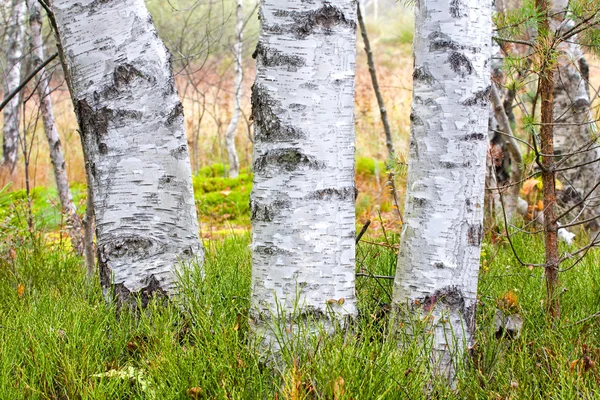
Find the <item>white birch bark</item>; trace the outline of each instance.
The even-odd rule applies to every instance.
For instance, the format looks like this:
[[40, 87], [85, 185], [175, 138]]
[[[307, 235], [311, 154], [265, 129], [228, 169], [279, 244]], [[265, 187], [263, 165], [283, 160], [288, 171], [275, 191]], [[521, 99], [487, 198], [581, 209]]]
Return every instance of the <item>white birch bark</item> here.
[[[44, 129], [48, 143], [50, 157], [62, 210], [67, 219], [69, 235], [74, 249], [79, 255], [83, 255], [84, 245], [82, 234], [82, 223], [73, 200], [67, 176], [66, 165], [58, 132], [56, 128], [50, 93], [50, 78], [44, 67], [39, 73], [40, 79], [36, 88], [39, 101], [39, 107]], [[37, 0], [26, 0], [29, 14], [30, 41], [31, 53], [34, 69], [44, 61], [44, 47], [42, 33], [42, 20], [41, 7]]]
[[239, 159], [235, 145], [235, 139], [237, 128], [241, 115], [243, 72], [242, 55], [243, 57], [243, 30], [244, 26], [243, 11], [243, 0], [236, 0], [236, 41], [234, 45], [235, 73], [234, 83], [235, 97], [235, 105], [232, 117], [226, 131], [226, 146], [228, 154], [229, 166], [229, 177], [234, 178], [239, 176]]
[[[456, 361], [461, 361], [467, 346], [473, 342], [474, 321], [481, 241], [483, 236], [483, 210], [490, 86], [491, 26], [492, 0], [420, 0], [416, 5], [414, 50], [415, 60], [411, 140], [405, 214], [393, 294], [396, 316], [406, 324], [414, 319], [424, 321], [432, 336], [423, 335], [432, 339], [432, 361], [435, 372], [453, 381], [456, 370]], [[411, 335], [420, 335], [413, 324], [409, 324]]]
[[269, 329], [272, 318], [283, 312], [288, 319], [293, 314], [297, 318], [292, 330], [303, 329], [314, 330], [318, 324], [299, 322], [319, 320], [328, 331], [334, 326], [333, 322], [355, 316], [357, 311], [354, 290], [355, 273], [354, 100], [354, 84], [356, 49], [356, 3], [352, 0], [344, 0], [307, 2], [303, 0], [263, 0], [260, 9], [261, 32], [256, 51], [257, 75], [252, 94], [253, 116], [255, 127], [254, 162], [254, 183], [251, 199], [253, 234], [253, 267], [251, 319], [257, 332], [265, 335], [265, 343], [277, 346]]
[[106, 295], [111, 298], [111, 286], [118, 301], [122, 303], [134, 300], [133, 293], [140, 294], [143, 306], [153, 293], [172, 294], [175, 288], [177, 266], [182, 262], [202, 259], [203, 251], [198, 232], [198, 224], [191, 183], [191, 171], [184, 125], [183, 108], [176, 91], [168, 52], [157, 35], [143, 0], [98, 1], [90, 0], [53, 0], [52, 5], [59, 42], [79, 123], [95, 212], [99, 268], [102, 285]]
[[[10, 25], [7, 29], [7, 46], [6, 53], [7, 61], [4, 76], [4, 83], [3, 88], [5, 97], [12, 92], [18, 87], [20, 83], [24, 41], [26, 5], [24, 0], [13, 0], [10, 21]], [[4, 129], [3, 133], [2, 164], [11, 174], [15, 171], [17, 163], [19, 151], [19, 132], [20, 110], [20, 96], [16, 95], [3, 109]]]

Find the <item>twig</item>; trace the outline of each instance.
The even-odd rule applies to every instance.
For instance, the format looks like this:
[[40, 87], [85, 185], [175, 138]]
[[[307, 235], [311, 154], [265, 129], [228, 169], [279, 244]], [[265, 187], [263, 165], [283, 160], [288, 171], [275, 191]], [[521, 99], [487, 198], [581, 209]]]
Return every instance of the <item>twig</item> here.
[[600, 317], [600, 311], [593, 314], [574, 323], [564, 326], [564, 328], [569, 328], [577, 325], [592, 319], [598, 317]]
[[0, 111], [23, 89], [41, 70], [58, 56], [58, 52], [56, 52], [31, 72], [19, 85], [19, 86], [6, 96], [0, 105]]
[[376, 279], [380, 279], [393, 280], [396, 278], [393, 276], [376, 275], [363, 273], [356, 273], [356, 276], [359, 277], [368, 277]]
[[367, 221], [359, 233], [356, 238], [355, 244], [358, 244], [364, 234], [365, 234], [371, 223], [371, 220], [367, 220]]

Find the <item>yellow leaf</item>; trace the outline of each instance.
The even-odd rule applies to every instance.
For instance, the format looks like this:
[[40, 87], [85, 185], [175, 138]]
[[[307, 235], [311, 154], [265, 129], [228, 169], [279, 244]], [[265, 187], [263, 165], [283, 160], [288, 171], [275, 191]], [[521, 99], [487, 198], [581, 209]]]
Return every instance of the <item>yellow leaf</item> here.
[[555, 189], [558, 190], [563, 190], [564, 187], [562, 183], [557, 179], [555, 181]]
[[345, 299], [343, 298], [341, 298], [337, 301], [338, 305], [343, 305], [345, 301]]
[[544, 204], [542, 200], [539, 200], [537, 204], [537, 207], [539, 211], [543, 211], [544, 207]]
[[17, 287], [17, 294], [20, 299], [24, 294], [24, 292], [25, 288], [24, 285], [20, 284], [18, 284]]
[[523, 183], [522, 191], [525, 196], [528, 196], [537, 185], [538, 184], [538, 180], [536, 178], [532, 178], [527, 180]]

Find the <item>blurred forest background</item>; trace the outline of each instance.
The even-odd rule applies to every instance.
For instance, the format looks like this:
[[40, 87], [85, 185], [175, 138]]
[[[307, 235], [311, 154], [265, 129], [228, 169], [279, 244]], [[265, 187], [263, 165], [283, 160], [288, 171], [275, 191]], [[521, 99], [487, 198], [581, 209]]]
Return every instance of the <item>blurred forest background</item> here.
[[[256, 46], [259, 27], [257, 1], [246, 1], [244, 5], [243, 78], [243, 114], [237, 128], [236, 146], [241, 166], [241, 175], [235, 179], [227, 179], [227, 153], [225, 143], [225, 133], [235, 105], [233, 45], [235, 41], [235, 2], [230, 0], [205, 2], [190, 0], [176, 0], [168, 1], [148, 0], [147, 4], [159, 34], [171, 52], [177, 86], [183, 103], [195, 188], [204, 237], [209, 237], [217, 231], [250, 226], [248, 204], [251, 182], [248, 169], [252, 161], [252, 132], [250, 96], [256, 66], [252, 54]], [[410, 128], [409, 122], [412, 81], [412, 56], [413, 20], [412, 11], [391, 0], [364, 3], [367, 26], [375, 58], [382, 94], [385, 99], [397, 154], [406, 153]], [[391, 225], [398, 221], [392, 199], [386, 187], [387, 175], [385, 165], [387, 154], [383, 129], [362, 43], [358, 32], [356, 92], [356, 177], [359, 194], [357, 202], [357, 216], [366, 218], [380, 210]], [[33, 192], [34, 212], [46, 212], [45, 221], [55, 227], [61, 211], [56, 198], [47, 142], [38, 111], [37, 99], [33, 96], [27, 103], [25, 121], [30, 188], [36, 188]], [[85, 174], [81, 147], [75, 115], [59, 62], [55, 60], [48, 69], [52, 74], [52, 97], [57, 125], [66, 159], [68, 176], [78, 208], [81, 213], [85, 206]], [[21, 152], [17, 171], [12, 177], [2, 176], [1, 187], [12, 181], [9, 191], [22, 191], [25, 187], [25, 158]], [[47, 56], [55, 51], [54, 38], [47, 23], [43, 25]], [[8, 27], [8, 7], [1, 9], [2, 30]], [[397, 183], [400, 193], [404, 182], [400, 176]], [[33, 87], [23, 94], [25, 99], [31, 94]]]

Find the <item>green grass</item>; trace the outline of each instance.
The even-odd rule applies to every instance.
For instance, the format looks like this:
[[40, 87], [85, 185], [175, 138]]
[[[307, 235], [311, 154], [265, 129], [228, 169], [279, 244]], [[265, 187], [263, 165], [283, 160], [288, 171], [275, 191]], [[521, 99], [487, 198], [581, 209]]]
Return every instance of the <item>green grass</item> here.
[[[269, 398], [370, 399], [427, 398], [427, 387], [431, 398], [474, 399], [546, 399], [599, 398], [599, 377], [594, 365], [600, 357], [599, 319], [573, 324], [600, 310], [600, 288], [599, 255], [596, 251], [581, 264], [561, 276], [562, 317], [552, 326], [543, 309], [544, 288], [541, 270], [519, 267], [507, 244], [485, 244], [479, 290], [477, 341], [472, 356], [461, 373], [456, 393], [432, 378], [422, 347], [417, 341], [398, 342], [398, 337], [388, 333], [385, 306], [390, 302], [391, 281], [357, 277], [360, 315], [349, 330], [321, 339], [305, 338], [290, 344], [278, 363], [266, 362], [249, 337], [247, 315], [249, 304], [251, 267], [248, 234], [208, 243], [204, 277], [195, 269], [182, 278], [181, 295], [172, 303], [154, 302], [140, 315], [117, 311], [104, 302], [98, 281], [87, 282], [80, 259], [71, 256], [65, 245], [46, 242], [37, 235], [16, 229], [12, 232], [3, 231], [3, 238], [9, 238], [0, 249], [0, 399], [38, 398], [43, 399], [176, 399], [195, 398], [246, 399]], [[493, 319], [498, 301], [509, 290], [518, 295], [519, 311], [526, 322], [520, 339], [495, 338]], [[387, 247], [362, 244], [357, 248], [357, 269], [364, 273], [394, 275], [396, 255]], [[543, 244], [527, 237], [515, 237], [515, 246], [529, 262], [539, 260]], [[396, 244], [398, 236], [388, 238]], [[25, 212], [17, 207], [16, 214]]]

